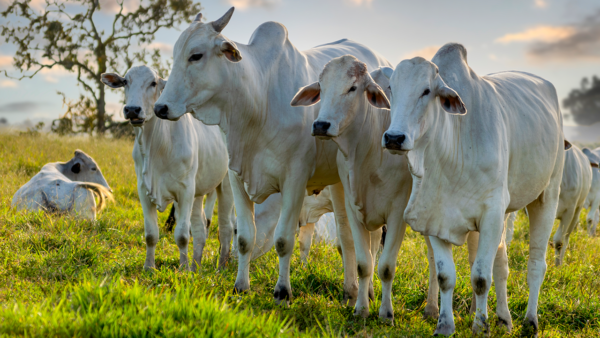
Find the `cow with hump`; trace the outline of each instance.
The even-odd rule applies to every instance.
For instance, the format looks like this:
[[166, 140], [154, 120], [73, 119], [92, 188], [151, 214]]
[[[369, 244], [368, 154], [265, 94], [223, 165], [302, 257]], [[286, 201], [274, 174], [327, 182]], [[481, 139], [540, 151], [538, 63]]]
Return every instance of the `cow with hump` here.
[[471, 272], [471, 281], [476, 300], [476, 313], [473, 325], [474, 333], [489, 333], [487, 302], [493, 271], [497, 294], [497, 308], [498, 322], [510, 331], [512, 323], [506, 297], [508, 266], [503, 234], [507, 213], [527, 207], [530, 220], [530, 245], [528, 271], [529, 299], [524, 325], [525, 332], [536, 333], [538, 328], [537, 306], [540, 291], [546, 270], [545, 256], [557, 209], [565, 152], [562, 118], [554, 85], [541, 78], [524, 72], [502, 72], [480, 77], [468, 66], [466, 49], [460, 44], [450, 43], [440, 48], [431, 62], [419, 57], [400, 62], [395, 69], [383, 69], [389, 78], [392, 96], [390, 126], [382, 138], [382, 145], [392, 153], [406, 155], [413, 180], [412, 192], [403, 219], [416, 231], [429, 236], [433, 248], [441, 294], [440, 314], [435, 334], [452, 334], [455, 329], [452, 308], [453, 290], [456, 284], [456, 273], [452, 255], [452, 245], [463, 245], [469, 232], [478, 231], [480, 236], [476, 257]]
[[125, 100], [124, 115], [135, 128], [136, 135], [133, 153], [139, 198], [143, 209], [146, 246], [145, 269], [155, 269], [155, 251], [159, 236], [157, 209], [162, 212], [173, 202], [177, 205], [175, 215], [177, 224], [175, 231], [175, 240], [180, 252], [180, 267], [185, 270], [190, 269], [188, 258], [188, 246], [191, 231], [193, 239], [193, 263], [190, 270], [196, 271], [200, 264], [207, 235], [206, 216], [202, 207], [204, 196], [216, 189], [218, 197], [220, 255], [219, 268], [223, 268], [229, 256], [230, 244], [233, 233], [231, 218], [233, 207], [233, 198], [228, 177], [227, 161], [228, 157], [224, 137], [217, 127], [208, 126], [186, 115], [176, 122], [166, 121], [154, 117], [153, 107], [167, 81], [159, 77], [156, 71], [146, 66], [138, 66], [130, 69], [124, 77], [111, 73], [102, 74], [102, 82], [113, 88], [125, 88]]
[[[74, 216], [78, 218], [94, 221], [97, 213], [103, 209], [106, 204], [107, 200], [112, 200], [112, 190], [105, 179], [98, 165], [93, 158], [80, 150], [76, 150], [72, 159], [67, 162], [61, 162], [49, 163], [43, 166], [40, 172], [18, 190], [13, 197], [12, 206], [19, 210], [37, 211], [37, 210]], [[99, 202], [97, 205], [94, 196], [98, 197]]]
[[306, 190], [310, 192], [322, 190], [325, 186], [334, 185], [331, 189], [343, 254], [344, 268], [344, 300], [354, 305], [358, 288], [352, 238], [344, 208], [343, 193], [336, 165], [337, 146], [331, 142], [311, 137], [311, 126], [320, 105], [293, 109], [289, 103], [299, 88], [316, 80], [323, 66], [334, 57], [351, 54], [359, 58], [373, 68], [391, 65], [384, 58], [363, 45], [346, 39], [315, 47], [305, 51], [299, 51], [288, 38], [287, 30], [281, 23], [267, 22], [255, 29], [247, 45], [231, 41], [222, 34], [233, 13], [232, 7], [222, 18], [203, 24], [200, 13], [175, 43], [173, 67], [169, 81], [154, 108], [157, 116], [164, 119], [177, 120], [189, 112], [197, 119], [209, 125], [218, 125], [226, 135], [229, 155], [230, 178], [235, 199], [238, 227], [237, 239], [239, 256], [237, 277], [234, 290], [240, 292], [250, 289], [249, 264], [255, 241], [254, 203], [262, 203], [271, 193], [282, 192], [281, 213], [275, 233], [275, 245], [279, 258], [279, 276], [274, 292], [274, 301], [287, 303], [292, 295], [290, 280], [290, 265], [295, 239], [295, 233]]

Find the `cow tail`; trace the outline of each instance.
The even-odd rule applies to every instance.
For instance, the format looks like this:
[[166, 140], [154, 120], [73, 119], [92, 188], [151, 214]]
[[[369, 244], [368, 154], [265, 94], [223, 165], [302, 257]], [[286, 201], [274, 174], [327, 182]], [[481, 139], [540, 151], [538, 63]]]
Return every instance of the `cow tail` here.
[[101, 211], [106, 205], [108, 201], [114, 201], [112, 193], [108, 189], [103, 186], [99, 184], [88, 182], [77, 182], [79, 186], [91, 191], [99, 198], [99, 202], [96, 208], [97, 212]]

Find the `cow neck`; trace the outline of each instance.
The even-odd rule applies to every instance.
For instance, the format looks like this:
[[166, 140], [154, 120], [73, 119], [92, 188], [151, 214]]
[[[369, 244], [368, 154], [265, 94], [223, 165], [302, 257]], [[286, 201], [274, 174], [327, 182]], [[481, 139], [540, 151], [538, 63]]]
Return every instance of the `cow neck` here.
[[160, 182], [162, 177], [159, 173], [155, 173], [158, 167], [162, 166], [171, 150], [172, 143], [170, 137], [179, 135], [173, 132], [173, 128], [177, 125], [182, 123], [179, 121], [175, 122], [167, 121], [156, 118], [153, 118], [143, 125], [136, 134], [136, 138], [142, 159], [142, 186], [152, 203], [156, 204], [159, 210], [164, 211], [167, 205], [163, 200], [162, 189], [160, 189]]
[[381, 138], [385, 130], [389, 127], [390, 121], [390, 116], [389, 111], [375, 108], [369, 104], [363, 99], [359, 106], [366, 107], [357, 117], [338, 139], [338, 144], [345, 144], [347, 151], [347, 155], [343, 152], [349, 171], [349, 178], [350, 188], [355, 204], [361, 212], [364, 206], [359, 197], [362, 191], [359, 191], [361, 187], [361, 183], [365, 177], [370, 177], [372, 171], [376, 171], [384, 159], [383, 148], [381, 145]]

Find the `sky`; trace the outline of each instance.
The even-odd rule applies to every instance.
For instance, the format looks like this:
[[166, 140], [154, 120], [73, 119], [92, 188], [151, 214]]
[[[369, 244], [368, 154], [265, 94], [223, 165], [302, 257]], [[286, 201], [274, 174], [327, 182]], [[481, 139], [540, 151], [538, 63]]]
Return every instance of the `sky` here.
[[[247, 43], [254, 30], [265, 21], [278, 21], [286, 26], [292, 43], [302, 50], [321, 44], [345, 38], [357, 41], [377, 51], [395, 65], [403, 59], [420, 56], [430, 59], [441, 46], [448, 42], [459, 42], [467, 47], [469, 65], [479, 75], [508, 70], [526, 71], [545, 78], [555, 85], [560, 100], [566, 97], [571, 89], [579, 87], [582, 78], [600, 74], [600, 0], [505, 0], [501, 1], [455, 0], [451, 1], [433, 0], [409, 1], [391, 0], [213, 0], [201, 2], [203, 17], [210, 21], [217, 19], [232, 5], [237, 8], [223, 34], [236, 42]], [[11, 123], [18, 123], [24, 120], [53, 119], [63, 114], [62, 99], [55, 91], [64, 91], [68, 97], [77, 98], [82, 90], [77, 84], [74, 75], [61, 69], [42, 71], [34, 79], [12, 80], [0, 75], [0, 118], [5, 118]], [[172, 57], [172, 47], [186, 23], [180, 27], [159, 31], [151, 47], [159, 47], [165, 57]], [[0, 40], [0, 68], [17, 77], [18, 72], [10, 68], [15, 48]], [[108, 95], [107, 112], [122, 117], [122, 91], [111, 91]], [[105, 4], [102, 12], [97, 14], [98, 20], [107, 22], [116, 8], [116, 0], [100, 0]], [[593, 138], [596, 133], [600, 136], [600, 124], [592, 127], [572, 127]], [[126, 7], [134, 8], [137, 0], [126, 0]], [[0, 10], [5, 8], [11, 0], [0, 0]], [[32, 0], [33, 6], [42, 6], [45, 0]], [[574, 126], [575, 122], [566, 117], [565, 126]], [[0, 25], [4, 25], [10, 18], [0, 18]]]

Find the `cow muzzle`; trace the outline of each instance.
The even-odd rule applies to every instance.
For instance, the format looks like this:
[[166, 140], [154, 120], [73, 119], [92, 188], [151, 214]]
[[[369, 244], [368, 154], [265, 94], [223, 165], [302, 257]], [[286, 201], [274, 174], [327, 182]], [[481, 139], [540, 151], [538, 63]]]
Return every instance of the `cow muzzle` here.
[[133, 126], [138, 126], [143, 125], [145, 119], [139, 116], [141, 112], [141, 107], [133, 106], [125, 106], [124, 109], [124, 115], [126, 119], [128, 119]]
[[403, 134], [394, 134], [387, 132], [385, 133], [384, 134], [384, 147], [389, 150], [393, 153], [403, 153], [407, 151], [407, 149], [403, 149], [402, 145], [407, 137]]
[[312, 132], [312, 136], [316, 136], [316, 137], [328, 139], [331, 138], [331, 137], [332, 136], [328, 135], [328, 131], [331, 125], [331, 123], [323, 121], [315, 121], [313, 124]]
[[169, 109], [167, 105], [165, 104], [155, 104], [154, 108], [154, 112], [157, 117], [161, 119], [168, 119], [169, 111]]

